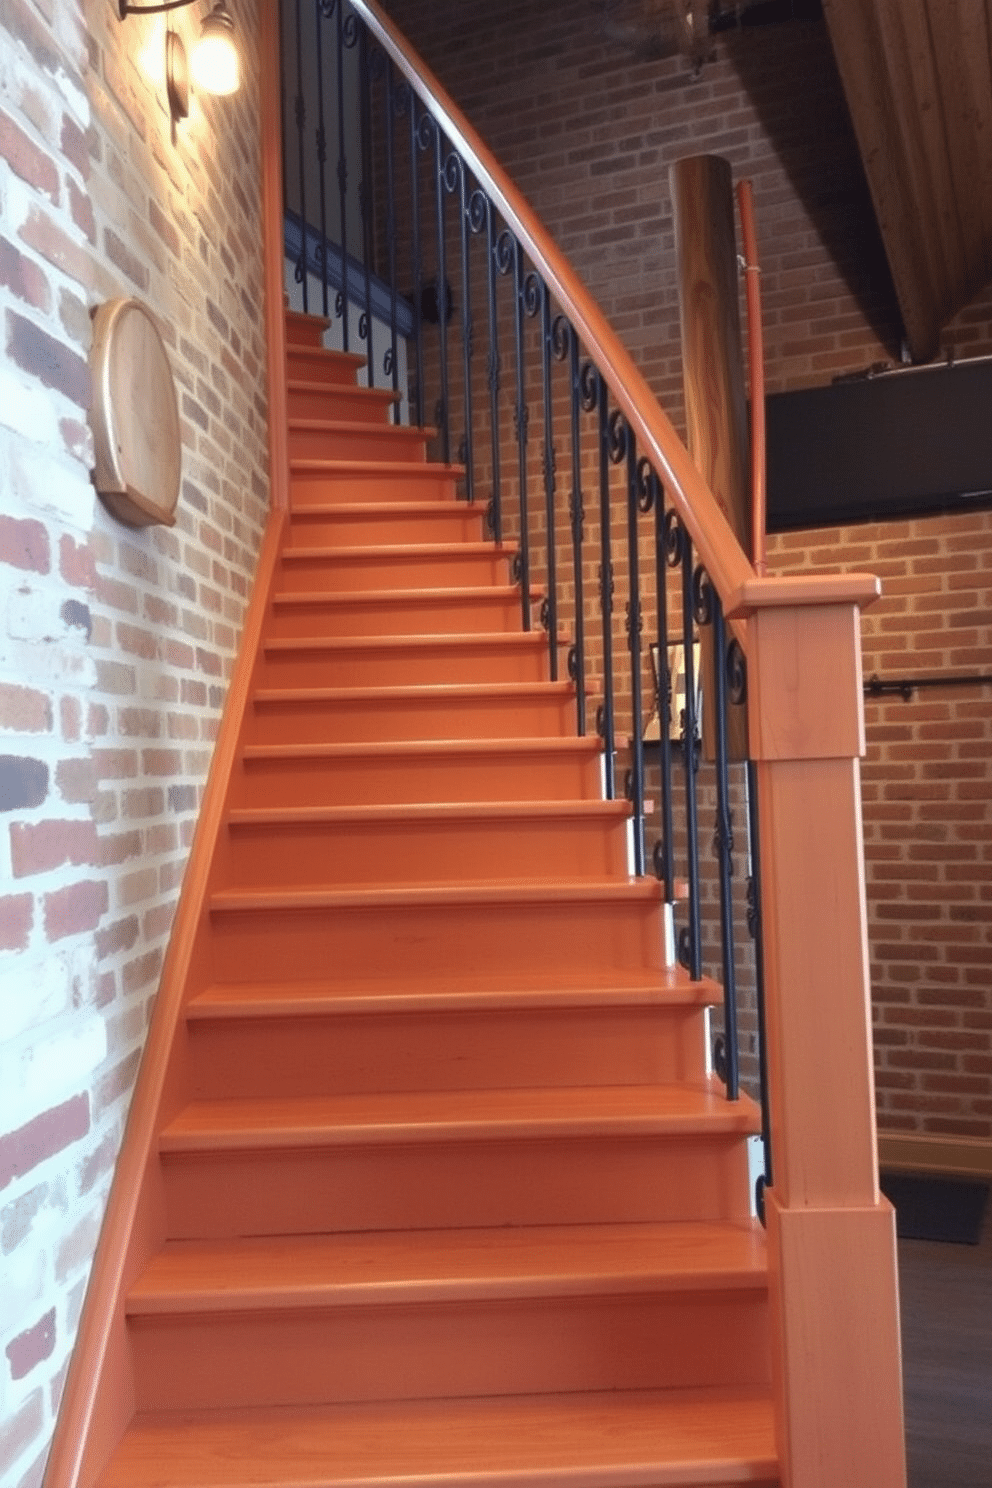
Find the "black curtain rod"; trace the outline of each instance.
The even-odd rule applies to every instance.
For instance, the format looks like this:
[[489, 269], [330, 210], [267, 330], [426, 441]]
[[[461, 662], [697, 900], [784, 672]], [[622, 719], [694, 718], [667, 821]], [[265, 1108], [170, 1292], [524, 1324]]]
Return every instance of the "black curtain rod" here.
[[888, 695], [900, 696], [906, 701], [910, 700], [914, 691], [929, 688], [960, 687], [979, 687], [992, 685], [992, 674], [974, 674], [965, 674], [894, 679], [882, 679], [874, 675], [864, 682], [864, 694], [866, 698], [876, 698]]

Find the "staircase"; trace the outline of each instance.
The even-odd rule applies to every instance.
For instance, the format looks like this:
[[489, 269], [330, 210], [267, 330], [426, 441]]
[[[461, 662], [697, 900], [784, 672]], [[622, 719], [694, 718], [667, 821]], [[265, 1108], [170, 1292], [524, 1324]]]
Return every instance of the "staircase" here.
[[457, 470], [427, 463], [427, 433], [390, 424], [391, 395], [356, 387], [358, 359], [320, 349], [323, 321], [287, 317], [291, 502], [211, 878], [206, 953], [197, 956], [178, 1038], [186, 1044], [193, 1099], [162, 1110], [158, 1142], [168, 1239], [129, 1286], [126, 1307], [137, 1414], [98, 1481], [102, 1488], [410, 1484], [708, 1485], [778, 1483], [772, 1421], [764, 1235], [750, 1216], [746, 1140], [760, 1125], [751, 1101], [728, 1102], [705, 1068], [705, 1008], [720, 990], [664, 965], [660, 886], [628, 876], [627, 804], [602, 800], [599, 739], [574, 736], [574, 685], [549, 681], [545, 632], [523, 632], [508, 550], [484, 540], [482, 510], [456, 499]]

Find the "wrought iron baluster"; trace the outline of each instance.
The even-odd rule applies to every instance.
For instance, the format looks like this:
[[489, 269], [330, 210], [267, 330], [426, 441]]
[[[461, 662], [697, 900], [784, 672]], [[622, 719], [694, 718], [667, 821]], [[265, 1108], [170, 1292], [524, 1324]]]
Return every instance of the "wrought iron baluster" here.
[[441, 387], [438, 424], [440, 433], [442, 461], [446, 464], [450, 461], [450, 415], [448, 369], [448, 346], [447, 333], [449, 298], [446, 268], [445, 204], [446, 182], [444, 143], [440, 129], [436, 122], [432, 120], [434, 149], [436, 253], [436, 292], [439, 344], [439, 366]]
[[471, 503], [475, 498], [473, 419], [472, 389], [473, 329], [472, 318], [469, 247], [471, 230], [469, 217], [467, 172], [464, 161], [454, 152], [448, 161], [456, 161], [459, 220], [462, 315], [462, 357], [466, 499]]
[[337, 297], [337, 307], [342, 317], [343, 349], [349, 351], [349, 281], [347, 211], [347, 195], [348, 167], [346, 151], [346, 129], [344, 75], [345, 21], [343, 14], [343, 0], [338, 0], [335, 6], [336, 30], [336, 67], [338, 114], [338, 149], [337, 172], [339, 202], [342, 285]]
[[[400, 109], [400, 92], [396, 85], [394, 67], [391, 59], [386, 60], [384, 134], [386, 165], [386, 222], [390, 288], [390, 342], [384, 364], [384, 372], [390, 376], [394, 393], [399, 392], [398, 339], [397, 238], [396, 205], [395, 198], [394, 121]], [[400, 422], [399, 402], [394, 402], [391, 415], [394, 422]]]
[[615, 762], [615, 729], [612, 626], [614, 583], [610, 522], [610, 430], [608, 406], [608, 387], [597, 371], [596, 378], [599, 448], [600, 544], [600, 597], [603, 650], [603, 701], [600, 708], [599, 731], [604, 743], [605, 787], [607, 799], [616, 799]]
[[516, 369], [516, 409], [515, 414], [518, 461], [520, 531], [519, 561], [516, 567], [520, 583], [523, 628], [528, 631], [532, 628], [530, 584], [530, 544], [528, 498], [527, 448], [529, 415], [526, 400], [526, 387], [524, 357], [524, 284], [522, 252], [516, 238], [506, 230], [499, 241], [509, 240], [510, 263], [513, 272]]
[[688, 969], [693, 980], [700, 980], [702, 975], [701, 921], [698, 841], [697, 784], [698, 759], [695, 659], [693, 645], [694, 624], [692, 583], [693, 563], [691, 539], [672, 511], [666, 517], [668, 562], [671, 567], [680, 566], [682, 578], [682, 627], [685, 675], [685, 697], [682, 745], [684, 776], [688, 880], [688, 925], [678, 947], [679, 959]]
[[359, 185], [359, 198], [362, 232], [364, 308], [359, 325], [359, 335], [366, 343], [367, 382], [369, 387], [375, 386], [375, 377], [371, 263], [372, 258], [371, 99], [372, 73], [376, 58], [381, 60], [382, 53], [371, 53], [368, 33], [363, 23], [360, 34], [359, 49], [361, 160], [361, 175]]
[[[663, 882], [668, 916], [672, 917], [675, 895], [673, 799], [672, 794], [671, 735], [671, 681], [669, 658], [666, 535], [663, 491], [658, 476], [649, 468], [647, 477], [654, 517], [656, 606], [657, 610], [657, 663], [655, 671], [656, 709], [659, 722], [659, 758], [661, 781], [661, 814], [662, 836], [655, 858], [655, 868]], [[671, 951], [674, 945], [673, 924], [665, 927], [672, 937]]]
[[298, 146], [301, 242], [300, 252], [295, 271], [295, 278], [302, 286], [303, 308], [305, 314], [309, 309], [307, 250], [307, 226], [304, 135], [306, 114], [303, 63], [301, 0], [296, 0], [295, 13], [296, 41], [297, 89], [295, 104], [295, 112]]
[[329, 315], [328, 250], [326, 199], [326, 167], [327, 149], [325, 119], [323, 46], [323, 26], [328, 13], [326, 0], [317, 0], [315, 17], [316, 29], [316, 59], [318, 102], [318, 121], [316, 133], [316, 145], [319, 168], [319, 195], [321, 239], [319, 248], [322, 288], [322, 314], [326, 319]]
[[722, 605], [704, 569], [697, 568], [693, 577], [695, 617], [699, 624], [713, 626], [714, 682], [713, 691], [716, 793], [716, 818], [714, 848], [718, 866], [722, 979], [724, 994], [724, 1033], [717, 1043], [715, 1068], [725, 1083], [728, 1099], [737, 1100], [739, 1092], [739, 1066], [737, 1024], [736, 970], [735, 964], [732, 897], [733, 841], [729, 794], [729, 777], [727, 743], [727, 723], [726, 642]]
[[572, 468], [569, 503], [574, 601], [574, 637], [568, 659], [569, 676], [576, 686], [577, 734], [586, 734], [584, 596], [583, 591], [582, 550], [584, 531], [584, 515], [581, 485], [580, 412], [582, 404], [577, 338], [569, 321], [562, 315], [558, 315], [551, 326], [551, 339], [554, 356], [560, 361], [568, 360], [571, 455]]
[[476, 189], [471, 198], [470, 215], [472, 231], [485, 234], [487, 273], [488, 335], [487, 376], [490, 398], [490, 433], [492, 468], [492, 490], [490, 508], [490, 525], [495, 543], [501, 543], [503, 527], [501, 473], [501, 437], [499, 404], [500, 382], [500, 361], [497, 302], [497, 243], [491, 202], [481, 189]]
[[641, 509], [641, 492], [634, 432], [626, 425], [627, 529], [629, 589], [627, 617], [628, 642], [631, 668], [632, 754], [631, 798], [633, 810], [634, 870], [639, 877], [645, 873], [644, 804], [644, 765], [641, 660], [643, 627], [638, 540], [638, 520]]
[[546, 592], [542, 610], [542, 619], [548, 631], [550, 674], [553, 681], [558, 679], [557, 631], [558, 619], [556, 556], [556, 535], [554, 501], [556, 483], [552, 417], [550, 304], [546, 286], [536, 271], [527, 275], [524, 288], [525, 309], [530, 317], [540, 314], [543, 427], [543, 485], [545, 500]]
[[[764, 1156], [764, 1175], [757, 1180], [756, 1207], [760, 1219], [764, 1224], [764, 1192], [773, 1182], [773, 1162], [770, 1121], [764, 971], [757, 768], [754, 761], [749, 760], [746, 767], [750, 860], [750, 871], [748, 887], [748, 927], [754, 941], [757, 1035], [761, 1115]], [[734, 701], [744, 701], [742, 689]]]
[[420, 221], [419, 154], [421, 147], [421, 125], [418, 116], [418, 105], [415, 93], [411, 90], [409, 96], [409, 109], [411, 232], [412, 265], [414, 286], [413, 292], [414, 339], [416, 358], [416, 381], [414, 391], [414, 423], [418, 428], [424, 425], [424, 373], [422, 304], [423, 278]]
[[284, 219], [289, 209], [288, 145], [290, 132], [287, 123], [287, 105], [288, 101], [287, 78], [287, 63], [284, 19], [286, 12], [280, 6], [280, 23], [281, 27], [279, 57], [280, 109], [280, 149]]

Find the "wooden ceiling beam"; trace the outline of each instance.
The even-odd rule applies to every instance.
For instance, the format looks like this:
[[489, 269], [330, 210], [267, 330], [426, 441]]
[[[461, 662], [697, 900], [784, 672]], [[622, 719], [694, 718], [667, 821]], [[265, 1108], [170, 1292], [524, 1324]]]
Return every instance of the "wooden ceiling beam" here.
[[992, 75], [989, 58], [991, 0], [824, 0], [825, 15], [903, 316], [907, 344], [914, 360], [927, 360], [937, 353], [941, 328], [992, 278]]

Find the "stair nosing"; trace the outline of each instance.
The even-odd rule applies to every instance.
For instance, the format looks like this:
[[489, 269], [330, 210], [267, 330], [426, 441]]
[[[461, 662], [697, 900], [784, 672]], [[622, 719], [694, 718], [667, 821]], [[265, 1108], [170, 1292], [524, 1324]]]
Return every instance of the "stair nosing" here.
[[411, 702], [419, 699], [434, 698], [438, 701], [467, 701], [500, 698], [522, 700], [529, 698], [566, 701], [575, 697], [575, 687], [571, 682], [517, 682], [497, 681], [490, 683], [448, 683], [392, 684], [367, 688], [300, 688], [257, 688], [253, 694], [253, 703], [270, 706], [285, 703], [349, 703], [382, 701]]
[[497, 903], [503, 906], [544, 904], [605, 903], [661, 905], [663, 889], [658, 880], [632, 877], [609, 879], [548, 879], [487, 881], [480, 883], [450, 882], [409, 885], [372, 884], [346, 887], [276, 888], [224, 888], [214, 890], [208, 901], [210, 912], [223, 914], [270, 911], [305, 912], [317, 909], [436, 907], [466, 907]]
[[320, 502], [296, 508], [289, 513], [290, 523], [309, 520], [326, 520], [333, 517], [378, 516], [388, 517], [425, 515], [449, 517], [453, 519], [485, 519], [485, 510], [474, 503], [454, 499], [429, 501], [416, 500], [412, 501]]
[[[760, 1110], [746, 1095], [729, 1102], [715, 1078], [701, 1084], [686, 1082], [672, 1086], [562, 1087], [551, 1090], [456, 1091], [430, 1094], [406, 1093], [387, 1097], [349, 1096], [189, 1102], [159, 1133], [159, 1151], [164, 1155], [303, 1150], [364, 1146], [381, 1147], [502, 1142], [650, 1139], [665, 1137], [739, 1137], [760, 1132]], [[681, 1103], [666, 1110], [657, 1103], [663, 1092], [677, 1093]], [[649, 1091], [656, 1107], [639, 1109]], [[616, 1101], [616, 1090], [623, 1091], [625, 1110]]]
[[358, 420], [341, 420], [295, 417], [288, 417], [287, 424], [290, 431], [350, 433], [374, 432], [377, 436], [386, 433], [387, 437], [394, 437], [427, 440], [436, 436], [438, 431], [432, 427], [409, 424], [376, 424]]
[[[463, 601], [467, 604], [481, 602], [491, 598], [502, 604], [511, 602], [520, 608], [520, 592], [518, 587], [511, 585], [476, 585], [381, 590], [377, 589], [359, 590], [346, 592], [326, 590], [307, 591], [303, 592], [282, 591], [272, 594], [273, 606], [303, 606], [309, 604], [353, 605], [376, 603], [385, 606], [392, 604], [409, 604]], [[533, 598], [539, 597], [539, 591], [534, 591]]]
[[476, 649], [480, 647], [501, 647], [507, 650], [543, 651], [548, 643], [544, 632], [533, 631], [499, 631], [378, 634], [370, 636], [330, 636], [273, 637], [263, 642], [262, 649], [266, 654], [300, 651], [375, 651], [385, 649], [392, 651], [425, 648], [459, 651]]
[[466, 471], [462, 464], [426, 461], [388, 461], [345, 458], [292, 457], [289, 463], [291, 480], [295, 473], [311, 473], [333, 476], [371, 476], [377, 478], [383, 476], [423, 479], [440, 479], [455, 480], [464, 478]]
[[694, 982], [681, 966], [659, 969], [639, 983], [627, 974], [614, 976], [608, 984], [587, 983], [553, 987], [529, 982], [516, 986], [503, 979], [492, 985], [466, 986], [463, 978], [454, 988], [432, 982], [430, 990], [394, 991], [380, 987], [341, 992], [335, 984], [302, 983], [289, 996], [280, 990], [284, 983], [213, 983], [186, 1003], [185, 1014], [188, 1022], [303, 1017], [391, 1016], [396, 1013], [453, 1013], [508, 1010], [523, 1011], [584, 1011], [630, 1007], [695, 1008], [714, 1004], [722, 998], [722, 987], [707, 976]]
[[363, 401], [397, 404], [401, 401], [401, 394], [391, 389], [371, 388], [355, 383], [344, 383], [287, 377], [287, 392], [295, 392], [340, 395], [358, 394]]
[[373, 741], [367, 742], [341, 741], [307, 744], [246, 743], [240, 753], [245, 762], [281, 760], [346, 758], [356, 756], [364, 760], [370, 757], [396, 755], [404, 757], [411, 756], [466, 755], [484, 758], [494, 755], [574, 754], [581, 760], [594, 759], [602, 755], [603, 743], [597, 735], [573, 735], [560, 737], [541, 735], [503, 738], [456, 738]]
[[280, 554], [280, 562], [314, 561], [314, 559], [359, 561], [371, 558], [387, 558], [407, 557], [415, 559], [478, 558], [512, 560], [516, 553], [514, 548], [483, 541], [477, 542], [456, 542], [337, 545], [284, 547]]
[[168, 1242], [132, 1286], [125, 1305], [129, 1317], [146, 1317], [305, 1310], [353, 1306], [369, 1307], [591, 1298], [614, 1296], [767, 1291], [767, 1261], [758, 1222], [717, 1221], [517, 1227], [367, 1233]]
[[318, 824], [438, 823], [477, 820], [528, 819], [543, 820], [559, 818], [623, 823], [630, 818], [633, 807], [627, 800], [524, 800], [517, 801], [376, 803], [303, 807], [233, 807], [227, 812], [226, 819], [230, 826], [275, 826], [289, 823]]

